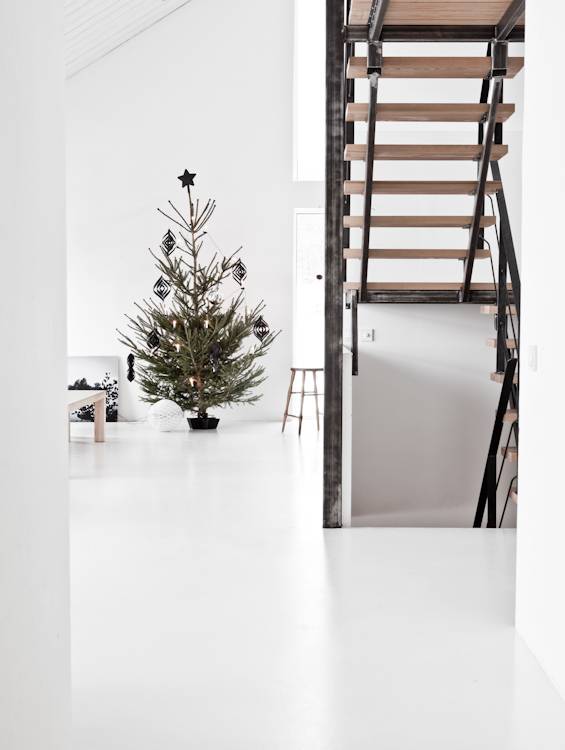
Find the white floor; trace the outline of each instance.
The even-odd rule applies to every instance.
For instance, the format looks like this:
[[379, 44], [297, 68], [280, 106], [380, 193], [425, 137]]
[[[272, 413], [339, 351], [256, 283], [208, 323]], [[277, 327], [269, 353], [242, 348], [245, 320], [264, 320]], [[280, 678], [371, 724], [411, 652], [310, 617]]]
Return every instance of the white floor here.
[[320, 442], [309, 422], [299, 442], [294, 423], [283, 437], [278, 424], [223, 424], [217, 434], [152, 433], [146, 425], [110, 425], [107, 444], [92, 444], [87, 425], [72, 426], [71, 459], [72, 614], [74, 673], [74, 750], [428, 750], [563, 750], [565, 746], [565, 707], [513, 629], [514, 531], [357, 529], [324, 531], [320, 527]]

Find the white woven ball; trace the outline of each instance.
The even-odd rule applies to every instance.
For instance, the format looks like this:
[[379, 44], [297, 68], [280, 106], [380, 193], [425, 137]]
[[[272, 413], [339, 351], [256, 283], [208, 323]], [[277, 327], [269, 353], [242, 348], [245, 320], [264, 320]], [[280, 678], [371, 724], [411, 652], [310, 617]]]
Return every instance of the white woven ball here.
[[163, 399], [151, 405], [148, 411], [147, 421], [152, 428], [157, 431], [170, 431], [179, 428], [183, 419], [183, 412], [180, 406], [171, 400]]

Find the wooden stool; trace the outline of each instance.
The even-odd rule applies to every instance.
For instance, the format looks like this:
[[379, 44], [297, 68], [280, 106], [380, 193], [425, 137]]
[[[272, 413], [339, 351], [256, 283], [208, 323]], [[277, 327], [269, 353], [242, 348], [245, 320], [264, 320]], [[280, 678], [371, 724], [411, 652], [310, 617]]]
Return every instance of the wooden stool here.
[[[320, 428], [319, 419], [320, 414], [319, 409], [317, 382], [317, 372], [323, 372], [323, 368], [291, 368], [291, 373], [290, 382], [283, 419], [282, 432], [284, 432], [287, 419], [289, 417], [297, 418], [299, 421], [299, 428], [298, 433], [300, 436], [302, 427], [304, 397], [312, 395], [315, 399], [316, 411], [316, 420], [318, 432]], [[299, 415], [292, 415], [288, 411], [292, 394], [300, 394], [300, 410]], [[306, 372], [311, 372], [313, 379], [313, 391], [306, 391], [305, 386]], [[294, 381], [297, 373], [302, 373], [302, 378], [301, 389], [297, 391], [293, 390]]]

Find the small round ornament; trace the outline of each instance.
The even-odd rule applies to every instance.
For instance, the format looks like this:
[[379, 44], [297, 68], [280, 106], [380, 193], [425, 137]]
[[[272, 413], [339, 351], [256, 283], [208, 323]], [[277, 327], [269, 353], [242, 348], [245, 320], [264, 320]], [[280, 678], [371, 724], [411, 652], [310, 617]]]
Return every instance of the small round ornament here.
[[180, 428], [183, 421], [183, 411], [174, 401], [163, 399], [149, 406], [147, 419], [148, 423], [154, 430], [163, 432], [170, 431]]

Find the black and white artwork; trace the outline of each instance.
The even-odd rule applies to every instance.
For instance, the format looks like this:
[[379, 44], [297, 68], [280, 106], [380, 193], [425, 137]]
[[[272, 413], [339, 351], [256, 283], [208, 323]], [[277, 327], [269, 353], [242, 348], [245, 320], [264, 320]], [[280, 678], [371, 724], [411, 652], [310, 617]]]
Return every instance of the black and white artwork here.
[[[113, 357], [92, 356], [94, 357], [68, 357], [68, 390], [106, 390], [106, 422], [118, 422], [118, 378], [119, 358]], [[74, 422], [94, 422], [94, 406], [87, 405], [70, 414], [70, 420]]]

